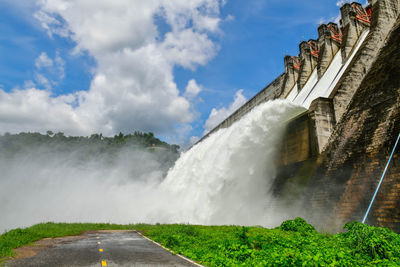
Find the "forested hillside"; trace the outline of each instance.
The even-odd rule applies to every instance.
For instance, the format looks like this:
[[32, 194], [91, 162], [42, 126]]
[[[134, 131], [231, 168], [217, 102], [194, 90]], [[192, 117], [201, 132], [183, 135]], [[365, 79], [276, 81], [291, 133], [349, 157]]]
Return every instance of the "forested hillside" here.
[[[82, 164], [92, 161], [98, 160], [106, 164], [112, 164], [121, 159], [121, 155], [124, 160], [132, 160], [134, 165], [148, 159], [142, 155], [151, 155], [152, 160], [156, 160], [160, 165], [162, 171], [165, 172], [173, 165], [179, 154], [179, 145], [171, 145], [156, 138], [152, 132], [144, 133], [136, 131], [132, 134], [125, 134], [121, 133], [112, 137], [105, 137], [101, 134], [93, 134], [90, 136], [66, 136], [63, 132], [54, 133], [48, 130], [47, 134], [35, 133], [30, 133], [8, 134], [0, 135], [0, 158], [7, 159], [20, 158], [23, 156], [30, 158], [35, 158], [39, 155], [41, 157], [52, 158], [61, 155], [69, 155], [75, 162], [78, 161]], [[143, 153], [130, 153], [132, 152], [145, 152]]]

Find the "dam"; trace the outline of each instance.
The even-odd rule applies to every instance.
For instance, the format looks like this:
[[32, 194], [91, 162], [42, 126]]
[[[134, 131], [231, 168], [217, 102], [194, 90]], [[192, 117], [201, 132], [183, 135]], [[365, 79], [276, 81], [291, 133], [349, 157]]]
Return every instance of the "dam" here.
[[[344, 4], [340, 9], [341, 18], [339, 24], [332, 22], [318, 26], [318, 39], [304, 41], [299, 44], [299, 54], [285, 56], [284, 60], [285, 72], [278, 77], [201, 139], [200, 142], [221, 129], [228, 128], [259, 105], [270, 100], [285, 99], [304, 108], [304, 112], [288, 122], [279, 151], [277, 173], [271, 191], [278, 200], [275, 209], [295, 206], [296, 216], [301, 216], [320, 228], [329, 231], [339, 231], [343, 223], [354, 220], [361, 221], [367, 209], [400, 131], [400, 0], [369, 0], [368, 6], [356, 2]], [[389, 228], [400, 233], [400, 171], [399, 148], [397, 148], [367, 220], [368, 224]]]

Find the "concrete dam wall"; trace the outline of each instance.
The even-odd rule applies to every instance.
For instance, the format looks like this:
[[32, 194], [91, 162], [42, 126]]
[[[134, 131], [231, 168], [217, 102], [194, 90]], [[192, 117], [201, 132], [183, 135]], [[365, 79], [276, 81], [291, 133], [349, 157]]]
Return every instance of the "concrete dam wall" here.
[[[369, 5], [365, 7], [358, 3], [347, 3], [340, 8], [341, 14], [340, 26], [334, 23], [320, 25], [318, 29], [318, 39], [301, 42], [299, 46], [299, 55], [284, 57], [285, 72], [277, 78], [203, 138], [219, 129], [228, 127], [259, 104], [272, 99], [284, 98], [304, 107], [308, 110], [289, 123], [281, 147], [279, 156], [280, 168], [273, 187], [273, 192], [276, 197], [281, 199], [280, 205], [294, 206], [294, 202], [302, 212], [295, 215], [304, 217], [320, 228], [330, 231], [337, 231], [347, 221], [356, 220], [360, 221], [367, 208], [400, 130], [400, 0], [370, 0]], [[399, 148], [397, 148], [387, 174], [368, 218], [367, 222], [373, 225], [387, 227], [400, 233], [400, 171]]]

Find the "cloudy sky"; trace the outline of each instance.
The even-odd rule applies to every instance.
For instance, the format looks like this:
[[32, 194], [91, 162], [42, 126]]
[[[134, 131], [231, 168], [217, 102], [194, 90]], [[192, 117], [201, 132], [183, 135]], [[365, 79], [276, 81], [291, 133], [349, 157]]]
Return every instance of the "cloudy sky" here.
[[110, 136], [120, 132], [130, 133], [136, 130], [153, 132], [167, 141], [182, 144], [195, 140], [216, 125], [275, 78], [284, 71], [283, 56], [287, 54], [297, 55], [299, 41], [317, 38], [318, 23], [335, 20], [339, 12], [336, 1], [302, 0], [111, 0], [0, 0], [0, 133], [28, 131], [61, 131], [69, 135], [89, 135], [95, 132]]

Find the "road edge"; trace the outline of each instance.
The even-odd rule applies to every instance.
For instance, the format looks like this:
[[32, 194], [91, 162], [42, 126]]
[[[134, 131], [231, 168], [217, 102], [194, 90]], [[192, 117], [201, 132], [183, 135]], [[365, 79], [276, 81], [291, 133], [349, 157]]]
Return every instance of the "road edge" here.
[[153, 243], [167, 251], [174, 255], [175, 255], [185, 260], [186, 261], [191, 263], [197, 266], [201, 267], [205, 267], [205, 266], [198, 263], [180, 254], [175, 252], [172, 250], [165, 247], [161, 244], [149, 238], [138, 231], [136, 230], [134, 230], [137, 234], [149, 241]]

